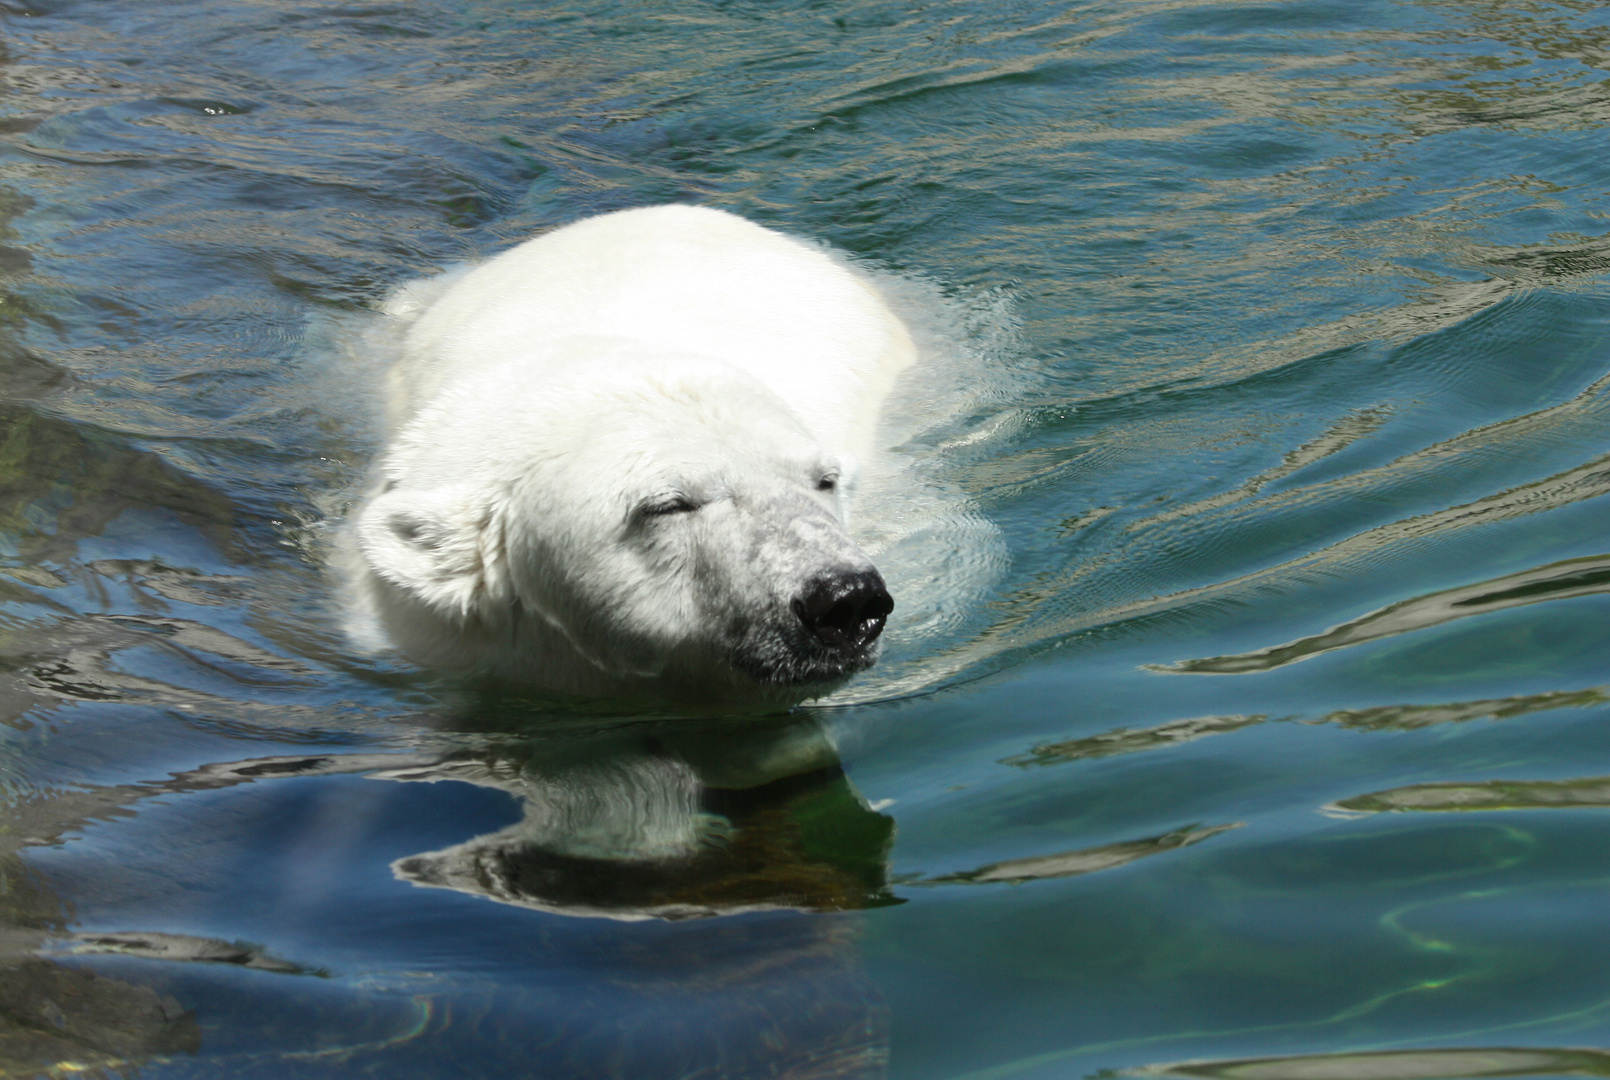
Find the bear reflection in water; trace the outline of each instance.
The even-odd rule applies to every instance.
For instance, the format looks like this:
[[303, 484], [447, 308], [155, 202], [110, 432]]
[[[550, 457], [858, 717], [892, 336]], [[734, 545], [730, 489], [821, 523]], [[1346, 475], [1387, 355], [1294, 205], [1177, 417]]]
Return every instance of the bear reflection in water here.
[[[845, 775], [830, 739], [817, 720], [788, 719], [637, 724], [589, 733], [551, 734], [374, 773], [370, 777], [409, 782], [461, 781], [506, 791], [522, 801], [522, 817], [515, 825], [436, 851], [404, 857], [391, 864], [396, 877], [421, 886], [450, 889], [521, 908], [582, 918], [570, 937], [609, 994], [610, 1009], [579, 1008], [543, 1019], [549, 1050], [573, 1061], [610, 1061], [611, 1076], [723, 1075], [877, 1080], [887, 1075], [889, 1016], [882, 994], [863, 971], [858, 943], [862, 920], [841, 913], [894, 903], [886, 875], [895, 822], [870, 808]], [[642, 929], [609, 931], [605, 920], [682, 922], [674, 933]]]
[[632, 729], [567, 742], [556, 756], [554, 746], [531, 743], [371, 775], [401, 781], [456, 780], [504, 790], [523, 801], [521, 822], [443, 850], [397, 859], [392, 869], [399, 878], [421, 885], [456, 889], [505, 903], [570, 914], [628, 918], [682, 918], [782, 907], [810, 910], [851, 910], [896, 902], [887, 889], [886, 866], [894, 830], [893, 820], [870, 809], [846, 777], [828, 740], [814, 722], [759, 725], [750, 719], [738, 730], [711, 722]]
[[[486, 1073], [527, 1070], [533, 1053], [575, 1065], [575, 1074], [647, 1077], [696, 1075], [873, 1078], [884, 1076], [888, 1052], [888, 1007], [860, 966], [858, 909], [891, 903], [886, 868], [894, 822], [869, 808], [845, 777], [830, 741], [814, 720], [749, 720], [737, 724], [702, 720], [521, 736], [467, 735], [479, 748], [430, 754], [307, 754], [211, 764], [155, 782], [73, 791], [17, 808], [13, 834], [56, 845], [91, 820], [132, 820], [126, 809], [158, 796], [218, 823], [205, 834], [228, 850], [236, 827], [261, 838], [264, 820], [283, 821], [286, 800], [318, 804], [321, 781], [343, 783], [343, 805], [362, 818], [365, 806], [436, 805], [422, 781], [467, 782], [511, 793], [524, 804], [520, 823], [445, 849], [397, 859], [393, 871], [402, 881], [453, 889], [530, 911], [533, 921], [570, 915], [561, 934], [535, 921], [551, 970], [589, 972], [570, 995], [522, 991], [519, 979], [487, 981], [475, 974], [481, 964], [508, 963], [502, 953], [432, 973], [407, 1002], [439, 1001], [442, 1016], [484, 1016], [484, 1021], [431, 1027], [421, 1040], [392, 997], [364, 992], [365, 971], [338, 938], [302, 940], [293, 958], [236, 943], [185, 936], [168, 925], [103, 932], [32, 929], [0, 963], [0, 1028], [13, 1017], [27, 1028], [0, 1034], [0, 1068], [196, 1053], [224, 1074], [241, 1063], [230, 1055], [248, 1030], [274, 1030], [274, 1048], [295, 1057], [310, 1047], [343, 1044], [342, 1053], [399, 1076], [466, 1059], [484, 1064]], [[0, 917], [12, 937], [49, 919], [74, 898], [12, 888]], [[258, 982], [246, 1012], [233, 1012], [207, 971], [249, 967]], [[345, 957], [341, 977], [327, 989], [295, 986], [337, 953]], [[293, 829], [265, 861], [305, 859]], [[151, 974], [159, 991], [94, 971], [107, 962], [126, 975]], [[170, 871], [192, 873], [197, 847], [180, 845]], [[87, 970], [71, 970], [35, 954], [65, 951]], [[367, 841], [340, 854], [360, 866], [374, 854]], [[461, 909], [425, 902], [416, 907], [458, 920]], [[409, 782], [354, 786], [342, 776]], [[234, 804], [220, 802], [224, 791], [253, 792]], [[320, 1002], [311, 1014], [297, 1003], [308, 993]], [[390, 966], [381, 954], [373, 970], [383, 981]], [[13, 882], [30, 877], [0, 860]], [[130, 957], [165, 968], [127, 968]], [[374, 1040], [351, 1042], [348, 1027]], [[508, 1034], [489, 1040], [487, 1024]]]

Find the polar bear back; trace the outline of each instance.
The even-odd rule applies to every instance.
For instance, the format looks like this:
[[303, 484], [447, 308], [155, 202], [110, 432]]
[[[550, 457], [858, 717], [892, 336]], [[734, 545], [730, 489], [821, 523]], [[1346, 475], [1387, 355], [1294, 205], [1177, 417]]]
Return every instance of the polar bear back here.
[[782, 398], [823, 445], [864, 458], [870, 454], [878, 409], [899, 371], [914, 360], [914, 347], [904, 327], [863, 279], [816, 248], [715, 209], [674, 205], [618, 212], [586, 220], [533, 239], [464, 274], [422, 312], [408, 334], [403, 357], [393, 374], [393, 419], [405, 419], [449, 379], [492, 363], [554, 364], [566, 337], [612, 337], [725, 361], [755, 377]]

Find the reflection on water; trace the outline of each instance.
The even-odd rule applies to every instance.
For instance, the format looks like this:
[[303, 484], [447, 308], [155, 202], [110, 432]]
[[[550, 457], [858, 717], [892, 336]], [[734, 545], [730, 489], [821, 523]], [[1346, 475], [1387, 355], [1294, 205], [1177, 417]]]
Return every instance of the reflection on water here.
[[1250, 653], [1182, 661], [1159, 670], [1194, 673], [1225, 674], [1265, 671], [1330, 651], [1434, 626], [1462, 618], [1550, 600], [1559, 600], [1610, 592], [1610, 556], [1598, 555], [1559, 562], [1486, 581], [1407, 600], [1330, 629], [1326, 633]]
[[872, 811], [844, 775], [835, 749], [819, 721], [806, 716], [792, 721], [686, 722], [514, 741], [370, 774], [373, 779], [433, 784], [456, 782], [507, 793], [519, 801], [519, 821], [500, 830], [391, 863], [399, 881], [455, 891], [531, 911], [628, 921], [693, 919], [716, 916], [709, 934], [665, 942], [670, 951], [613, 963], [616, 979], [638, 987], [648, 1002], [694, 989], [723, 1001], [724, 1015], [649, 1011], [621, 1044], [610, 1019], [569, 1052], [574, 1061], [609, 1060], [622, 1077], [663, 1068], [671, 1045], [685, 1075], [715, 1068], [735, 1076], [770, 1070], [803, 1077], [866, 1078], [883, 1075], [888, 1056], [887, 1009], [860, 970], [853, 924], [822, 922], [776, 938], [761, 925], [734, 924], [731, 917], [777, 909], [811, 912], [849, 911], [892, 904], [886, 867], [894, 830], [891, 818]]
[[133, 932], [86, 932], [69, 935], [70, 951], [76, 955], [103, 954], [182, 962], [221, 963], [281, 974], [319, 974], [294, 963], [270, 955], [263, 948], [240, 942], [232, 942], [167, 933]]
[[1068, 877], [1119, 867], [1143, 858], [1197, 843], [1228, 830], [1241, 827], [1242, 822], [1208, 827], [1188, 826], [1145, 839], [1080, 850], [993, 863], [974, 870], [929, 879], [925, 884], [1002, 882], [1017, 884], [1032, 880]]
[[[1333, 724], [1346, 728], [1371, 731], [1404, 731], [1481, 719], [1500, 720], [1558, 709], [1589, 708], [1610, 702], [1610, 693], [1601, 687], [1574, 691], [1554, 691], [1497, 699], [1442, 703], [1382, 705], [1364, 708], [1337, 710], [1304, 722], [1315, 724]], [[1213, 735], [1230, 733], [1269, 721], [1270, 717], [1229, 715], [1186, 718], [1139, 729], [1120, 728], [1094, 735], [1034, 745], [1028, 752], [1001, 759], [1001, 765], [1032, 766], [1102, 758], [1148, 750], [1167, 748]]]
[[185, 1010], [176, 999], [145, 987], [37, 959], [25, 959], [0, 965], [0, 1067], [13, 1076], [48, 1076], [83, 1074], [108, 1077], [125, 1074], [151, 1058], [197, 1051], [202, 1037], [193, 1012]]
[[1596, 1049], [1514, 1048], [1469, 1048], [1405, 1050], [1216, 1061], [1190, 1062], [1132, 1070], [1130, 1075], [1210, 1078], [1214, 1080], [1449, 1080], [1460, 1077], [1473, 1078], [1572, 1075], [1589, 1076], [1610, 1075], [1610, 1053]]
[[1086, 759], [1096, 759], [1154, 748], [1171, 746], [1210, 735], [1234, 731], [1267, 720], [1265, 716], [1209, 716], [1172, 721], [1149, 728], [1135, 730], [1119, 729], [1092, 736], [1038, 745], [1025, 754], [1003, 759], [1002, 764], [1025, 766]]
[[[837, 912], [891, 904], [886, 868], [894, 823], [869, 808], [844, 775], [831, 741], [818, 721], [805, 717], [793, 721], [665, 723], [596, 729], [524, 740], [493, 739], [484, 749], [429, 754], [359, 753], [284, 755], [205, 765], [160, 781], [62, 790], [23, 799], [8, 808], [7, 907], [0, 930], [15, 957], [13, 977], [35, 997], [0, 1012], [35, 1026], [43, 1015], [72, 1042], [72, 1053], [21, 1043], [0, 1066], [67, 1063], [93, 1069], [189, 1052], [219, 1068], [242, 1064], [205, 1043], [193, 1017], [167, 995], [37, 957], [116, 957], [342, 980], [253, 944], [152, 929], [63, 930], [60, 899], [26, 870], [20, 857], [29, 846], [58, 845], [97, 822], [132, 821], [141, 803], [253, 786], [363, 775], [402, 793], [418, 784], [472, 786], [510, 795], [522, 805], [518, 823], [441, 850], [399, 858], [391, 866], [400, 881], [445, 888], [529, 910], [630, 921], [667, 920], [779, 910]], [[625, 1049], [609, 1036], [621, 1017], [605, 1015], [547, 1036], [577, 1062], [610, 1059], [628, 1076], [678, 1060], [685, 1070], [738, 1061], [744, 1070], [785, 1065], [800, 1077], [875, 1077], [887, 1066], [887, 1022], [880, 996], [860, 971], [854, 925], [820, 920], [778, 935], [775, 928], [713, 920], [711, 934], [663, 940], [650, 957], [627, 952], [608, 962], [627, 997], [616, 1004], [642, 1029]], [[330, 1053], [347, 1062], [397, 1052], [425, 1030], [445, 1038], [427, 1010], [412, 1035], [340, 1042]], [[703, 1009], [665, 1009], [661, 1001], [691, 988], [726, 1002], [719, 1017]], [[124, 1033], [123, 1041], [96, 1034], [96, 1022]], [[295, 1051], [279, 1059], [284, 1068], [306, 1056]], [[279, 1022], [300, 1025], [293, 1011]]]
[[1447, 723], [1461, 723], [1478, 719], [1500, 720], [1560, 708], [1588, 708], [1610, 702], [1610, 693], [1601, 687], [1577, 691], [1555, 691], [1491, 700], [1429, 704], [1390, 705], [1336, 711], [1325, 716], [1322, 721], [1362, 730], [1410, 730]]
[[[1118, 512], [1109, 505], [1073, 519], [1081, 559], [1061, 570], [1042, 572], [1002, 601], [1006, 613], [983, 638], [957, 646], [936, 661], [948, 673], [1051, 640], [1164, 622], [1315, 587], [1342, 578], [1369, 579], [1372, 567], [1391, 564], [1416, 548], [1455, 543], [1463, 530], [1490, 529], [1536, 514], [1567, 508], [1610, 492], [1610, 455], [1555, 453], [1556, 448], [1590, 446], [1610, 415], [1610, 378], [1601, 376], [1560, 402], [1458, 431], [1400, 453], [1402, 439], [1379, 440], [1369, 453], [1356, 441], [1371, 428], [1344, 421], [1294, 454], [1299, 464], [1294, 472], [1279, 465], [1232, 491], [1214, 493], [1183, 518], [1152, 504], [1173, 501], [1166, 495], [1129, 494]], [[1176, 417], [1128, 431], [1135, 408], [1122, 398], [1092, 407], [1116, 413], [1100, 428], [1105, 445], [1098, 450], [1078, 443], [1057, 451], [1063, 464], [1077, 463], [1077, 470], [1035, 468], [1034, 485], [1088, 475], [1102, 459], [1140, 457], [1172, 446]], [[1433, 380], [1444, 377], [1439, 368], [1486, 335], [1480, 318], [1458, 322], [1376, 358], [1342, 353], [1330, 358], [1371, 367], [1363, 392], [1403, 361], [1427, 363]], [[1216, 671], [1221, 660], [1228, 670], [1262, 670], [1305, 641], [1257, 653], [1157, 665], [1153, 670]], [[1194, 449], [1205, 465], [1222, 455], [1208, 451], [1249, 438], [1245, 427], [1203, 434]], [[1223, 564], [1232, 551], [1257, 566], [1200, 583], [1210, 568]], [[1471, 481], [1471, 473], [1497, 463], [1498, 489]], [[1365, 466], [1336, 476], [1335, 459], [1364, 458]], [[1569, 466], [1536, 476], [1538, 461]], [[1133, 587], [1136, 575], [1150, 579], [1151, 594]], [[1381, 416], [1374, 403], [1356, 415]], [[1430, 489], [1445, 496], [1434, 503], [1422, 494]], [[1598, 592], [1591, 580], [1576, 596]], [[1396, 614], [1397, 603], [1371, 614]], [[1410, 614], [1430, 615], [1409, 601]], [[1404, 501], [1421, 511], [1404, 515]], [[1188, 415], [1202, 406], [1181, 403]], [[1536, 301], [1506, 300], [1520, 307]]]
[[268, 956], [260, 948], [166, 933], [65, 933], [63, 900], [24, 860], [25, 848], [62, 843], [64, 836], [94, 820], [128, 813], [142, 799], [231, 786], [276, 768], [316, 769], [329, 758], [289, 762], [274, 760], [204, 768], [154, 784], [39, 792], [6, 806], [0, 844], [0, 1030], [0, 1068], [9, 1074], [32, 1075], [46, 1069], [114, 1075], [153, 1057], [198, 1051], [203, 1037], [194, 1014], [172, 996], [143, 985], [55, 961], [54, 956], [114, 953], [174, 960], [226, 963], [279, 973], [300, 973], [305, 969]]
[[443, 850], [398, 859], [391, 867], [400, 879], [560, 914], [675, 919], [784, 907], [808, 910], [846, 910], [896, 903], [887, 890], [887, 859], [894, 832], [892, 819], [871, 810], [845, 777], [830, 742], [815, 722], [807, 720], [782, 727], [753, 722], [722, 732], [711, 723], [570, 741], [558, 762], [545, 755], [542, 743], [498, 747], [494, 752], [375, 773], [378, 778], [416, 782], [461, 781], [507, 792], [521, 801], [521, 821]]
[[1340, 800], [1327, 809], [1341, 812], [1368, 813], [1400, 811], [1435, 811], [1500, 810], [1610, 806], [1610, 777], [1592, 777], [1565, 781], [1522, 781], [1500, 780], [1466, 783], [1430, 783], [1381, 791]]
[[72, 557], [80, 539], [101, 535], [109, 524], [131, 510], [169, 515], [208, 534], [216, 544], [229, 545], [230, 506], [223, 496], [172, 466], [159, 455], [135, 449], [116, 436], [43, 415], [27, 406], [0, 406], [0, 530], [6, 541], [6, 554], [22, 565], [56, 564]]

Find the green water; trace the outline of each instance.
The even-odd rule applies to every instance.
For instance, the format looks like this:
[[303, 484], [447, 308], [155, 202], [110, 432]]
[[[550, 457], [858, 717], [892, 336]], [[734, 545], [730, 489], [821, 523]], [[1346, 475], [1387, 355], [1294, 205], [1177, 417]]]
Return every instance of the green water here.
[[[0, 929], [0, 1071], [12, 1076], [1062, 1079], [1129, 1072], [1258, 1080], [1610, 1075], [1610, 521], [1610, 10], [1583, 0], [1013, 2], [315, 3], [0, 0]], [[953, 355], [977, 363], [972, 404], [907, 441], [923, 478], [974, 508], [999, 571], [925, 637], [892, 630], [889, 661], [835, 706], [721, 724], [611, 715], [466, 693], [350, 643], [324, 565], [332, 533], [376, 446], [357, 328], [392, 287], [591, 213], [667, 201], [696, 201], [828, 243], [944, 302]], [[652, 805], [627, 841], [589, 828], [603, 807]]]

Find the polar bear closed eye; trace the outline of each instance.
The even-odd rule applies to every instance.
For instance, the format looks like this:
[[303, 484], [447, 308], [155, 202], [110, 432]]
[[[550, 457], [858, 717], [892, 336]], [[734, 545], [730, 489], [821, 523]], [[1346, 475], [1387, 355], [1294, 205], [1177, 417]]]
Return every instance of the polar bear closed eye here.
[[416, 315], [391, 378], [391, 433], [372, 494], [354, 516], [359, 592], [391, 643], [422, 664], [450, 672], [487, 675], [585, 695], [652, 694], [730, 703], [787, 704], [824, 693], [874, 662], [891, 599], [876, 568], [851, 538], [847, 524], [861, 465], [871, 454], [879, 405], [914, 352], [907, 330], [862, 279], [817, 249], [716, 210], [670, 205], [592, 218], [525, 243], [458, 278]]

